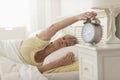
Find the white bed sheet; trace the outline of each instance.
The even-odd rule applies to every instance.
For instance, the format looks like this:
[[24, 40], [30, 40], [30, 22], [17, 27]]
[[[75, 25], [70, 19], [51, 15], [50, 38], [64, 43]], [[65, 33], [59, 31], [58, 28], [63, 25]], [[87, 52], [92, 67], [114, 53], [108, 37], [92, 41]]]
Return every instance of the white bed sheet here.
[[49, 80], [44, 76], [42, 75], [35, 66], [33, 66], [25, 64], [17, 63], [13, 61], [10, 61], [12, 60], [5, 58], [7, 57], [0, 56], [0, 80]]
[[74, 71], [70, 72], [66, 72], [56, 73], [44, 74], [44, 77], [45, 75], [48, 79], [49, 80], [79, 80], [79, 71]]
[[0, 80], [48, 80], [45, 76], [38, 71], [37, 67], [30, 65], [29, 65], [25, 63], [24, 62], [20, 56], [19, 51], [20, 41], [16, 42], [17, 41], [0, 41]]

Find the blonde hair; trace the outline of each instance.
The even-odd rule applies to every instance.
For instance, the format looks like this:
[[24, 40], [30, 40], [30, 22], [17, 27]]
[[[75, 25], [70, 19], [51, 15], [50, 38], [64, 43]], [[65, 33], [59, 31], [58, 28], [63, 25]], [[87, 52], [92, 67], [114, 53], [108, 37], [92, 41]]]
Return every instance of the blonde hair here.
[[78, 44], [78, 39], [74, 36], [70, 34], [67, 34], [62, 37], [65, 37], [70, 39], [75, 43], [73, 44]]

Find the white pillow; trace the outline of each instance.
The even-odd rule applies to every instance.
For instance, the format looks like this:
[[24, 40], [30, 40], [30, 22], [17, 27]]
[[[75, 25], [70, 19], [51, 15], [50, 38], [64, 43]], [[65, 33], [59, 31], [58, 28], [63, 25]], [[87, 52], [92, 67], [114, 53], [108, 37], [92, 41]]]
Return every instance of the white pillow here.
[[68, 47], [62, 48], [52, 53], [46, 57], [43, 63], [43, 65], [47, 64], [63, 56], [64, 56], [69, 52], [73, 52], [75, 56], [75, 58], [78, 58], [78, 48], [75, 46], [72, 46]]

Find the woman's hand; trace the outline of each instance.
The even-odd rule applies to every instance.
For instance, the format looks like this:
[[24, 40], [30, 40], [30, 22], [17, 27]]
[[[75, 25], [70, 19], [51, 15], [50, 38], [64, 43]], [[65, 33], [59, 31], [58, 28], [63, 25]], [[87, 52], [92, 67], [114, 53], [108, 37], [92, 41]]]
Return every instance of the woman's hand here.
[[97, 13], [93, 12], [87, 12], [83, 13], [79, 15], [77, 15], [79, 21], [80, 20], [85, 20], [89, 18], [95, 18], [97, 15]]
[[89, 18], [95, 18], [97, 14], [94, 12], [87, 12], [83, 13], [79, 15], [77, 15], [70, 17], [67, 18], [57, 22], [53, 24], [49, 27], [40, 33], [38, 34], [38, 38], [42, 39], [43, 40], [50, 40], [52, 36], [53, 37], [56, 33], [56, 32], [74, 23], [80, 20], [85, 20]]

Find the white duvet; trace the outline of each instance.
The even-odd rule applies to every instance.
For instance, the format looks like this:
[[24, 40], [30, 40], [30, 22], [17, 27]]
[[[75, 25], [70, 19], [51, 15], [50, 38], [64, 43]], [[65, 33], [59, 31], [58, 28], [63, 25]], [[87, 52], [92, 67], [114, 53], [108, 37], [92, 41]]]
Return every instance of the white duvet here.
[[21, 41], [16, 40], [18, 41], [10, 40], [12, 41], [8, 40], [10, 41], [0, 41], [0, 80], [47, 80], [47, 78], [41, 74], [35, 66], [32, 66], [25, 63], [24, 62], [20, 56], [19, 51], [19, 46]]

